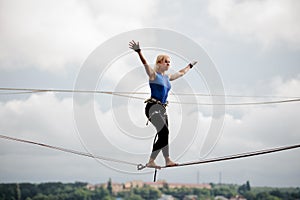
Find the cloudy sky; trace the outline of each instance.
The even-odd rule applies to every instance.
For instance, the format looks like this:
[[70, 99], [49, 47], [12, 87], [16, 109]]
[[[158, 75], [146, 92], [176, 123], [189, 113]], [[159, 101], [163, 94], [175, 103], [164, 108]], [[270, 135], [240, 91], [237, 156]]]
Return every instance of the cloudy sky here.
[[[205, 52], [194, 58], [200, 62], [183, 78], [173, 83], [173, 93], [180, 92], [212, 93], [210, 82], [205, 75], [205, 70], [215, 68], [226, 94], [248, 96], [236, 98], [226, 97], [226, 102], [251, 102], [280, 100], [292, 97], [300, 97], [300, 29], [299, 18], [300, 2], [296, 0], [245, 0], [169, 1], [149, 0], [141, 2], [136, 0], [123, 1], [71, 0], [60, 1], [36, 0], [19, 1], [15, 0], [0, 0], [0, 88], [76, 89], [85, 87], [79, 81], [84, 74], [84, 69], [91, 59], [99, 69], [92, 75], [95, 79], [96, 90], [148, 92], [147, 77], [136, 55], [128, 49], [127, 33], [142, 30], [147, 33], [130, 39], [145, 39], [140, 42], [147, 60], [152, 64], [157, 53], [165, 53], [163, 48], [146, 49], [152, 45], [145, 28], [162, 29], [171, 34], [184, 36], [197, 45]], [[53, 145], [134, 163], [145, 163], [148, 159], [154, 134], [153, 126], [145, 127], [144, 106], [143, 101], [101, 94], [84, 96], [60, 93], [8, 94], [6, 90], [0, 93], [0, 134]], [[283, 104], [242, 106], [227, 106], [222, 116], [221, 125], [217, 123], [217, 130], [209, 131], [220, 117], [214, 115], [212, 106], [205, 106], [173, 104], [169, 105], [171, 155], [178, 163], [300, 143], [299, 124], [300, 108], [297, 102]], [[82, 181], [94, 183], [105, 182], [110, 178], [116, 182], [124, 182], [130, 180], [152, 181], [152, 170], [137, 172], [134, 166], [97, 160], [26, 144], [0, 139], [0, 182], [32, 182], [61, 181], [65, 182]], [[163, 170], [159, 171], [158, 178], [173, 182], [197, 183], [197, 173], [201, 182], [219, 182], [221, 173], [222, 182], [242, 184], [249, 180], [252, 185], [261, 186], [300, 186], [300, 170], [299, 149], [239, 160]], [[176, 71], [183, 67], [194, 53], [192, 48], [179, 56], [175, 49], [168, 49], [172, 59], [172, 70]], [[117, 56], [106, 66], [101, 65], [115, 49], [115, 38], [124, 35], [118, 42], [126, 52]], [[214, 99], [195, 96], [185, 100], [175, 95], [169, 99], [181, 101], [212, 103]], [[185, 49], [184, 44], [174, 39], [174, 43]], [[163, 160], [160, 155], [157, 162], [163, 165]], [[89, 76], [82, 80], [90, 81]], [[96, 119], [89, 119], [92, 114]], [[101, 44], [112, 44], [107, 46]]]

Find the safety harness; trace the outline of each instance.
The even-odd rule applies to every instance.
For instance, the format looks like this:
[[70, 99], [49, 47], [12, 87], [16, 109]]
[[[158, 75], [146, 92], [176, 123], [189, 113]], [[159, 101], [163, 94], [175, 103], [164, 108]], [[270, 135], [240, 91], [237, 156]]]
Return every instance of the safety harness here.
[[[168, 101], [164, 104], [160, 101], [152, 97], [149, 97], [151, 98], [145, 100], [144, 103], [150, 103], [162, 105], [165, 109], [168, 105]], [[150, 120], [151, 120], [152, 116], [156, 114], [167, 115], [167, 113], [166, 112], [162, 113], [161, 113], [160, 109], [159, 111], [155, 111], [150, 114], [149, 115], [148, 119], [146, 123], [146, 125], [148, 125]]]

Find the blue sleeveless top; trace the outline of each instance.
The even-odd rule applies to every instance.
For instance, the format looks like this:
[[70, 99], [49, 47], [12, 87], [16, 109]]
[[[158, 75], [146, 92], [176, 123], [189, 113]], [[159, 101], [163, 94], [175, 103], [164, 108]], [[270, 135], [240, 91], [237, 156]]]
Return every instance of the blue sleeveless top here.
[[155, 80], [149, 80], [149, 83], [151, 91], [151, 97], [154, 98], [164, 104], [167, 102], [168, 92], [170, 91], [171, 87], [170, 81], [168, 75], [164, 75], [157, 73], [156, 72], [156, 76]]

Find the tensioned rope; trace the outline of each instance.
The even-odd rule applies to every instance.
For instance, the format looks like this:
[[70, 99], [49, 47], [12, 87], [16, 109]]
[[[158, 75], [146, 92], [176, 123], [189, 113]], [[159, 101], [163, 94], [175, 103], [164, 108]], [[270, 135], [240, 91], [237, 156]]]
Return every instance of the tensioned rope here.
[[130, 165], [137, 166], [138, 164], [131, 162], [115, 159], [110, 158], [101, 156], [94, 155], [89, 153], [83, 152], [78, 151], [64, 148], [50, 145], [42, 143], [35, 142], [33, 141], [16, 138], [3, 135], [0, 135], [0, 138], [15, 141], [30, 144], [41, 146], [43, 147], [52, 149], [65, 152], [74, 154], [88, 157], [97, 159], [102, 160], [119, 163]]
[[[214, 96], [235, 97], [259, 98], [287, 98], [282, 100], [268, 101], [253, 102], [235, 103], [209, 103], [189, 102], [173, 101], [169, 101], [170, 103], [179, 104], [193, 105], [212, 106], [214, 105], [219, 106], [223, 105], [230, 106], [254, 105], [274, 104], [287, 103], [296, 102], [300, 102], [300, 97], [294, 97], [272, 96], [253, 96], [233, 95], [229, 95], [207, 94], [194, 93], [196, 94], [181, 93], [171, 94], [171, 95], [175, 95], [204, 96], [210, 97]], [[87, 90], [80, 90], [58, 89], [41, 89], [19, 88], [0, 88], [0, 91], [18, 91], [20, 92], [8, 93], [0, 93], [1, 94], [17, 94], [34, 93], [49, 92], [72, 93], [78, 93], [101, 94], [108, 94], [123, 97], [137, 99], [142, 100], [146, 100], [144, 99], [146, 98], [134, 96], [137, 95], [144, 95], [149, 93], [141, 92], [117, 92], [109, 91]]]
[[[273, 148], [248, 152], [237, 154], [214, 158], [197, 161], [183, 163], [173, 166], [168, 166], [158, 167], [161, 168], [180, 167], [182, 166], [197, 165], [201, 164], [217, 162], [236, 159], [248, 157], [251, 157], [259, 155], [268, 154], [293, 149], [300, 148], [300, 144], [297, 144], [293, 145], [285, 146]], [[21, 139], [13, 137], [6, 136], [4, 135], [0, 135], [0, 138], [24, 143], [36, 145], [48, 148], [65, 152], [97, 159], [113, 162], [121, 163], [136, 166], [138, 170], [141, 170], [147, 167], [144, 165], [126, 161], [115, 159], [110, 158], [101, 156], [93, 155], [89, 153], [82, 152], [64, 148], [36, 142], [28, 140]]]
[[[299, 102], [300, 100], [300, 98], [296, 98], [298, 99], [291, 99], [272, 101], [268, 101], [254, 102], [236, 103], [201, 103], [191, 102], [167, 101], [170, 103], [179, 104], [190, 105], [194, 105], [211, 106], [220, 106], [224, 105], [229, 106], [235, 106], [252, 105], [258, 105], [275, 104], [286, 103], [295, 102]], [[136, 99], [145, 100], [145, 99], [141, 97], [137, 97], [132, 95], [128, 95], [116, 93], [112, 93], [112, 95], [113, 95], [130, 98]]]
[[[81, 90], [61, 89], [43, 89], [35, 88], [37, 89], [29, 88], [5, 88], [1, 87], [0, 90], [5, 91], [20, 91], [22, 92], [10, 93], [0, 93], [1, 94], [18, 94], [28, 93], [49, 92], [53, 92], [74, 93], [93, 93], [114, 94], [132, 94], [143, 95], [147, 95], [150, 93], [148, 92], [142, 92], [122, 91], [107, 91], [87, 90]], [[250, 98], [290, 98], [294, 99], [296, 98], [300, 98], [300, 96], [287, 96], [257, 95], [237, 95], [225, 94], [223, 95], [219, 94], [215, 94], [195, 93], [170, 93], [170, 95], [194, 96], [198, 96], [209, 97], [213, 96], [226, 97]]]
[[174, 167], [179, 167], [184, 166], [201, 164], [208, 163], [224, 161], [229, 160], [237, 159], [242, 158], [255, 156], [272, 153], [298, 148], [300, 148], [300, 144], [296, 144], [296, 145], [285, 146], [274, 148], [261, 150], [250, 152], [243, 153], [232, 155], [208, 159], [206, 159], [199, 161], [190, 162], [182, 163], [178, 165], [174, 166], [167, 166], [163, 168]]
[[[222, 161], [238, 159], [247, 157], [251, 157], [260, 155], [273, 153], [282, 151], [289, 150], [293, 149], [300, 148], [300, 144], [296, 144], [296, 145], [285, 146], [281, 147], [267, 149], [250, 152], [248, 152], [237, 154], [220, 157], [219, 157], [197, 161], [181, 163], [173, 166], [166, 166], [150, 167], [148, 168], [153, 168], [155, 169], [154, 176], [154, 182], [156, 181], [157, 171], [157, 169], [169, 168], [174, 167], [178, 167], [194, 165], [198, 165], [202, 164], [218, 162]], [[138, 170], [141, 170], [148, 167], [145, 165], [139, 164], [138, 166]]]

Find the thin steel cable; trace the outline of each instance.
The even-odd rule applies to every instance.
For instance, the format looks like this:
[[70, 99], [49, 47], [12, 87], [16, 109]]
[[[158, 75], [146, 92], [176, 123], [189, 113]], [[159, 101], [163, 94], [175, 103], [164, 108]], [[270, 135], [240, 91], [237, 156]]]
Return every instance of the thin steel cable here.
[[[235, 106], [252, 105], [260, 105], [273, 104], [288, 103], [295, 102], [299, 102], [300, 100], [300, 98], [296, 98], [298, 99], [291, 99], [272, 101], [268, 101], [254, 102], [236, 103], [207, 103], [189, 102], [171, 101], [167, 101], [170, 103], [179, 104], [190, 105], [194, 105], [211, 106]], [[123, 97], [132, 98], [134, 99], [145, 100], [145, 98], [135, 96], [116, 93], [112, 93], [112, 95]]]
[[[295, 144], [297, 145], [294, 145], [279, 147], [261, 150], [250, 152], [243, 153], [220, 157], [202, 160], [198, 161], [188, 162], [183, 163], [173, 166], [167, 166], [159, 167], [160, 169], [164, 168], [179, 167], [192, 165], [196, 165], [210, 163], [218, 162], [222, 161], [238, 159], [247, 157], [251, 157], [260, 155], [273, 153], [283, 151], [299, 148], [300, 148], [300, 144]], [[48, 148], [65, 152], [97, 159], [113, 162], [137, 166], [138, 170], [142, 170], [142, 169], [146, 168], [146, 166], [139, 164], [138, 164], [131, 162], [115, 159], [106, 157], [93, 155], [89, 153], [77, 151], [60, 147], [52, 146], [47, 144], [35, 142], [33, 141], [16, 138], [3, 135], [0, 135], [0, 138], [24, 143], [36, 145]]]
[[[144, 98], [135, 96], [132, 94], [147, 94], [149, 93], [139, 92], [114, 92], [110, 91], [84, 90], [79, 90], [57, 89], [39, 89], [19, 88], [0, 88], [0, 90], [9, 91], [29, 91], [37, 93], [38, 92], [53, 92], [74, 93], [85, 93], [104, 94], [108, 94], [123, 97], [137, 99], [144, 100]], [[239, 106], [256, 105], [277, 104], [284, 103], [299, 102], [300, 98], [298, 97], [289, 97], [290, 99], [271, 101], [252, 102], [236, 103], [204, 103], [192, 102], [188, 102], [168, 101], [171, 103], [178, 104], [193, 105], [212, 106], [217, 105], [215, 106], [220, 106], [224, 105], [229, 106]], [[205, 95], [208, 96], [222, 96], [227, 97], [225, 96], [238, 97], [251, 97], [251, 96], [233, 95]], [[181, 93], [181, 95], [195, 95], [197, 94], [193, 94]], [[252, 96], [253, 97], [264, 97], [262, 96]], [[280, 97], [278, 96], [278, 98], [282, 98]]]
[[[107, 91], [87, 90], [81, 90], [61, 89], [42, 89], [24, 88], [0, 88], [0, 90], [7, 91], [26, 91], [45, 92], [56, 92], [75, 93], [97, 93], [116, 94], [130, 94], [145, 95], [149, 95], [149, 92], [142, 92], [122, 91]], [[300, 98], [300, 96], [279, 96], [269, 95], [271, 96], [265, 95], [242, 95], [222, 94], [215, 94], [195, 93], [170, 93], [170, 95], [174, 95], [174, 96], [178, 95], [185, 96], [199, 96], [210, 97], [214, 96], [221, 97], [229, 97], [248, 98], [286, 98], [295, 99]]]
[[299, 102], [300, 100], [300, 98], [296, 99], [289, 99], [285, 100], [271, 101], [251, 102], [237, 103], [202, 103], [186, 102], [182, 102], [168, 101], [171, 103], [180, 104], [191, 105], [195, 105], [212, 106], [240, 106], [255, 105], [259, 105], [276, 104], [284, 103]]
[[116, 159], [100, 156], [94, 155], [89, 153], [83, 152], [78, 151], [64, 148], [50, 145], [42, 143], [35, 142], [33, 141], [16, 138], [3, 135], [0, 135], [0, 138], [15, 141], [30, 144], [41, 146], [47, 148], [69, 153], [78, 155], [88, 157], [106, 161], [120, 163], [130, 165], [137, 166], [138, 164], [131, 162]]
[[296, 144], [296, 145], [285, 146], [268, 149], [261, 150], [250, 152], [243, 153], [226, 156], [208, 159], [198, 161], [182, 163], [177, 165], [178, 166], [169, 166], [163, 167], [161, 168], [178, 167], [191, 165], [195, 165], [208, 163], [224, 161], [229, 160], [238, 159], [247, 157], [251, 157], [260, 155], [273, 153], [282, 151], [289, 150], [293, 149], [300, 148], [300, 144]]
[[[250, 157], [267, 154], [283, 151], [299, 148], [300, 148], [300, 144], [296, 144], [296, 145], [285, 146], [267, 149], [248, 152], [237, 154], [230, 155], [226, 156], [213, 158], [209, 159], [199, 160], [201, 161], [195, 161], [182, 163], [172, 166], [166, 166], [150, 167], [148, 168], [162, 169], [167, 168], [180, 167], [194, 165], [198, 165], [202, 164], [219, 162], [229, 160], [231, 160], [243, 158]], [[139, 164], [138, 166], [138, 170], [141, 170], [148, 167], [145, 165]]]
[[21, 91], [19, 92], [0, 92], [0, 95], [19, 95], [28, 94], [39, 93], [39, 91]]

